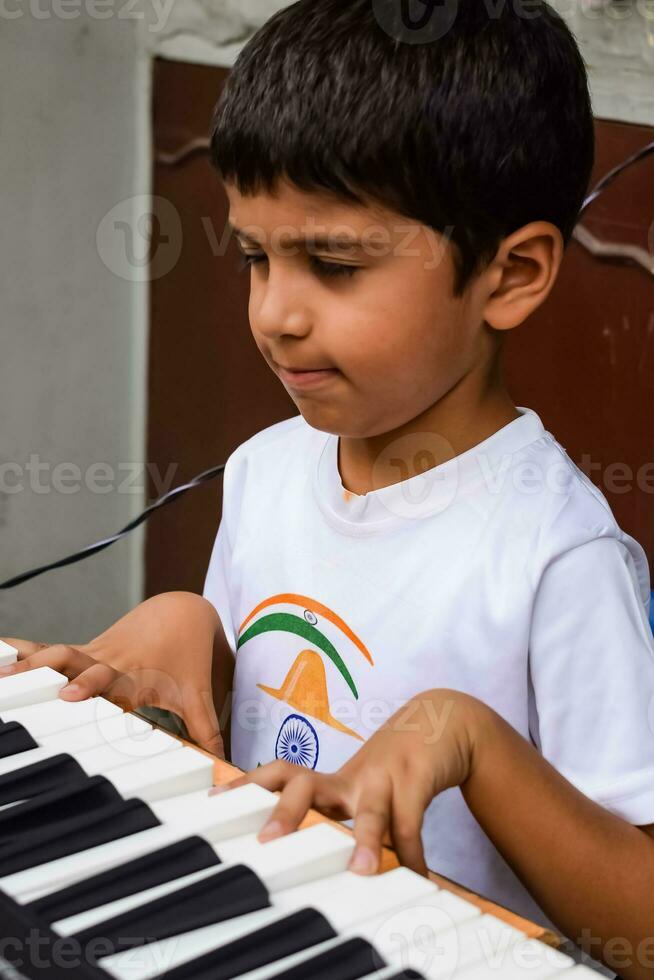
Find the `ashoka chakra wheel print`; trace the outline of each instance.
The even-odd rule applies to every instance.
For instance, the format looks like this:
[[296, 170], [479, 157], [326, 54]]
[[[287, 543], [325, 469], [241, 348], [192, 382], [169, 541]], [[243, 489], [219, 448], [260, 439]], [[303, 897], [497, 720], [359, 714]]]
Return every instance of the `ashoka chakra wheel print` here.
[[319, 744], [317, 734], [312, 725], [303, 717], [295, 713], [286, 718], [281, 727], [277, 739], [275, 749], [275, 757], [291, 763], [311, 769], [315, 769], [318, 760], [319, 750]]

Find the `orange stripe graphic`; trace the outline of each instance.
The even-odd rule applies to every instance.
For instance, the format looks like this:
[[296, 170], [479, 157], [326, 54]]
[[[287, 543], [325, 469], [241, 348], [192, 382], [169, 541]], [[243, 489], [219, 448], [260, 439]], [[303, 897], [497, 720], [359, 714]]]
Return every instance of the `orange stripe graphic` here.
[[342, 619], [329, 608], [312, 598], [300, 595], [287, 593], [273, 596], [263, 601], [253, 609], [240, 626], [239, 635], [253, 617], [266, 607], [280, 603], [295, 604], [321, 615], [340, 629], [345, 635], [361, 652], [371, 665], [375, 665], [367, 648]]

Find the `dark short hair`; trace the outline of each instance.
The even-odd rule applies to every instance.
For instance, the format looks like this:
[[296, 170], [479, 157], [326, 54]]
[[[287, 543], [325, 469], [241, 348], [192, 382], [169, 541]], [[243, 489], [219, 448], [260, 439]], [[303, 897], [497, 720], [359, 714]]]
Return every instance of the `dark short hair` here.
[[302, 191], [329, 193], [348, 203], [380, 204], [451, 237], [456, 267], [455, 295], [462, 295], [471, 279], [493, 259], [502, 240], [523, 225], [542, 219], [558, 227], [567, 248], [588, 188], [594, 160], [594, 130], [586, 67], [573, 35], [563, 19], [545, 0], [460, 0], [455, 21], [440, 39], [415, 45], [391, 36], [376, 18], [378, 0], [301, 0], [273, 15], [242, 49], [216, 106], [211, 129], [211, 161], [225, 181], [234, 183], [242, 195], [273, 191], [282, 176]]

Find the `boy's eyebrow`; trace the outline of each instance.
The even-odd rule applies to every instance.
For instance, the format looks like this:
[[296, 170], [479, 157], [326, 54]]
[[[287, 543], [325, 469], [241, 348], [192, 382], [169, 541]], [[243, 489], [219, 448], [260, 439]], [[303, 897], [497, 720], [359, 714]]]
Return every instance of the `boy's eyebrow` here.
[[[283, 236], [283, 242], [285, 246], [308, 245], [315, 249], [346, 248], [363, 248], [363, 242], [355, 236], [343, 233], [329, 235]], [[227, 223], [228, 229], [245, 243], [252, 246], [261, 247], [261, 243], [253, 236], [237, 227], [228, 219]]]

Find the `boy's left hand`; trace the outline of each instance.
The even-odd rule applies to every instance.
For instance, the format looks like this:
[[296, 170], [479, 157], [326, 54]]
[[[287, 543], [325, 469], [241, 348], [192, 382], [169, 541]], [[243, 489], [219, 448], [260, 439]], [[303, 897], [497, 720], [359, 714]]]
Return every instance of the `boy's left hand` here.
[[381, 727], [341, 769], [332, 774], [321, 774], [278, 760], [213, 791], [218, 792], [253, 782], [271, 791], [281, 791], [279, 802], [259, 836], [259, 841], [267, 841], [296, 830], [310, 808], [315, 808], [331, 819], [342, 820], [353, 818], [356, 846], [349, 868], [361, 874], [374, 874], [379, 867], [383, 842], [388, 836], [402, 864], [422, 874], [428, 874], [421, 839], [421, 829], [425, 810], [436, 795], [446, 789], [464, 784], [471, 774], [474, 762], [474, 721], [480, 702], [457, 691], [433, 690], [422, 694], [405, 705]]

